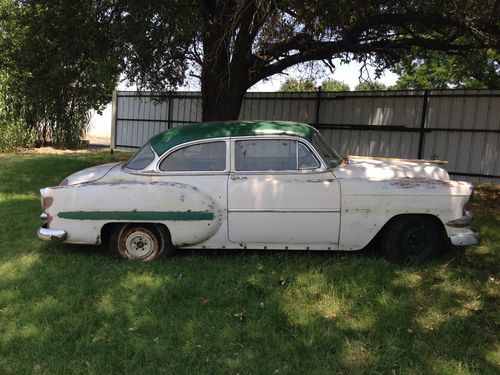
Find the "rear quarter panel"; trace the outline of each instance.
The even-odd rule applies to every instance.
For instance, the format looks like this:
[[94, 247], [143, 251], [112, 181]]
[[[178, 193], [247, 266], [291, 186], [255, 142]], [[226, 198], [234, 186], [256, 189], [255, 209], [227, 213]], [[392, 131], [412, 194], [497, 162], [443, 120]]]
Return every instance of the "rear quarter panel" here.
[[43, 194], [54, 198], [52, 206], [45, 211], [53, 217], [50, 227], [67, 231], [68, 235], [66, 242], [73, 243], [100, 244], [101, 229], [105, 224], [115, 222], [149, 222], [165, 224], [172, 234], [172, 243], [177, 246], [185, 246], [192, 245], [205, 241], [218, 231], [221, 225], [224, 209], [209, 196], [194, 186], [180, 183], [152, 181], [148, 179], [142, 182], [138, 181], [129, 181], [94, 183], [46, 188]]

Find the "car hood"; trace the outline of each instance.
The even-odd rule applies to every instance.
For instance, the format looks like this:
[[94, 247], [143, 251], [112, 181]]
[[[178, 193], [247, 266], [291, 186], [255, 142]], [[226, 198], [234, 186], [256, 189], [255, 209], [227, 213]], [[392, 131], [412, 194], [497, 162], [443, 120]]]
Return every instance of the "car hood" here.
[[339, 178], [360, 178], [372, 180], [380, 180], [410, 178], [420, 178], [430, 180], [449, 180], [449, 176], [447, 171], [435, 164], [429, 161], [402, 159], [378, 158], [370, 158], [353, 156], [349, 156], [345, 164], [334, 170], [335, 175]]
[[88, 168], [84, 169], [73, 174], [65, 178], [60, 184], [61, 186], [68, 185], [73, 185], [82, 183], [86, 183], [96, 181], [100, 179], [106, 175], [111, 170], [119, 165], [124, 164], [121, 162], [116, 162], [114, 163], [109, 163]]

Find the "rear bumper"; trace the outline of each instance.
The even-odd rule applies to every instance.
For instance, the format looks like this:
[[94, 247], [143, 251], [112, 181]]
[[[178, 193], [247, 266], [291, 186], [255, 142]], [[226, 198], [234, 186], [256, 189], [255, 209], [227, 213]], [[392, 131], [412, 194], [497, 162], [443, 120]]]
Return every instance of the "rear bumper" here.
[[456, 246], [466, 246], [475, 245], [480, 243], [480, 235], [479, 233], [469, 229], [469, 232], [465, 233], [453, 234], [450, 237], [451, 243]]
[[44, 226], [39, 227], [37, 232], [38, 238], [44, 240], [48, 241], [52, 240], [57, 241], [64, 241], [67, 237], [67, 232], [62, 230], [52, 229], [50, 229], [46, 228], [46, 225], [42, 225]]

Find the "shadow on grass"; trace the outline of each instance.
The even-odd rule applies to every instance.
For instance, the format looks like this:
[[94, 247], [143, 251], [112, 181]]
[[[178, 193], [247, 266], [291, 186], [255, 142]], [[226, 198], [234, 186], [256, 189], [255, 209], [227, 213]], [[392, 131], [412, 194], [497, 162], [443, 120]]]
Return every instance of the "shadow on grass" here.
[[[63, 245], [38, 241], [34, 236], [39, 214], [37, 187], [56, 183], [66, 175], [93, 163], [86, 159], [38, 157], [18, 160], [8, 159], [0, 169], [0, 208], [3, 216], [0, 222], [0, 373], [8, 373], [201, 373], [454, 373], [498, 373], [498, 299], [498, 223], [491, 219], [479, 221], [481, 231], [485, 233], [483, 246], [456, 250], [440, 259], [426, 264], [401, 266], [389, 263], [373, 252], [350, 253], [228, 250], [180, 251], [178, 255], [160, 262], [145, 264], [112, 260], [103, 247]], [[57, 173], [50, 177], [45, 174], [52, 164]]]
[[[10, 276], [0, 276], [0, 302], [2, 327], [0, 368], [5, 372], [30, 371], [37, 367], [46, 372], [164, 372], [187, 373], [199, 372], [282, 373], [336, 373], [405, 372], [434, 373], [453, 372], [466, 365], [466, 372], [496, 373], [500, 369], [488, 356], [496, 333], [484, 328], [485, 322], [482, 316], [483, 301], [475, 296], [477, 285], [448, 267], [461, 254], [453, 254], [435, 262], [418, 266], [397, 266], [369, 254], [351, 254], [323, 252], [219, 251], [185, 251], [167, 260], [149, 264], [111, 260], [102, 248], [44, 243], [39, 250], [7, 261]], [[476, 260], [489, 262], [488, 254], [478, 254]]]

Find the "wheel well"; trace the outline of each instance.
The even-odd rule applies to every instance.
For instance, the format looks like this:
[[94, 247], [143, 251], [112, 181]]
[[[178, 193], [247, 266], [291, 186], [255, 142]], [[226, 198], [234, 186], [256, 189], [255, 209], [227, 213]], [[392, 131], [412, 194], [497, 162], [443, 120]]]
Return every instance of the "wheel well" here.
[[371, 244], [379, 242], [382, 235], [391, 225], [399, 219], [403, 217], [424, 217], [432, 221], [445, 233], [445, 228], [443, 223], [437, 216], [430, 214], [398, 214], [389, 219], [373, 238], [367, 246], [371, 245]]
[[[108, 245], [108, 242], [110, 237], [113, 230], [116, 226], [122, 226], [127, 224], [131, 224], [132, 223], [120, 222], [114, 222], [110, 223], [107, 223], [101, 227], [101, 241], [104, 245]], [[171, 234], [167, 226], [161, 223], [145, 223], [135, 222], [132, 224], [141, 224], [149, 226], [157, 226], [161, 227], [165, 230], [169, 237], [169, 241], [171, 242]]]

